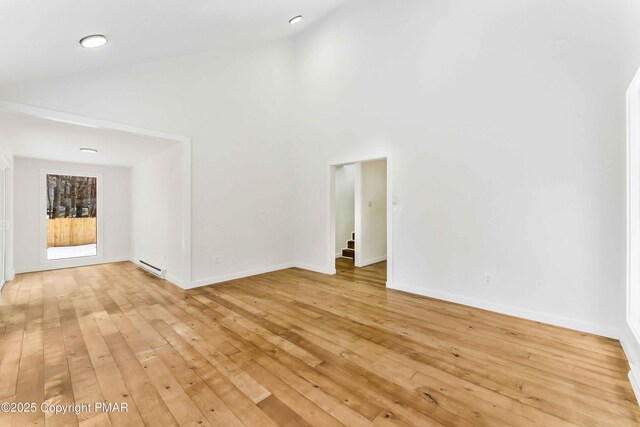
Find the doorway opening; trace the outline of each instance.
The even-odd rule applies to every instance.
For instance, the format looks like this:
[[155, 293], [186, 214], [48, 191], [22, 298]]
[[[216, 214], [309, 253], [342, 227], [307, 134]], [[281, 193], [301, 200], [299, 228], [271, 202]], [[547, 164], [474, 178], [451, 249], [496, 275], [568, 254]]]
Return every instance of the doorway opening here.
[[[629, 348], [638, 349], [640, 345], [640, 68], [634, 77], [626, 95], [627, 131], [627, 231], [627, 272], [626, 319], [631, 333], [632, 343]], [[637, 350], [626, 352], [629, 358], [631, 370], [628, 375], [636, 396], [640, 396], [640, 369], [638, 365]], [[629, 350], [625, 345], [625, 351]]]
[[336, 259], [344, 258], [353, 261], [355, 260], [355, 191], [355, 178], [357, 165], [353, 164], [335, 166], [335, 237]]
[[334, 261], [337, 274], [346, 273], [351, 274], [366, 271], [361, 269], [368, 268], [367, 272], [382, 275], [381, 284], [390, 277], [391, 251], [390, 199], [389, 195], [388, 170], [389, 166], [387, 157], [337, 164], [331, 166], [331, 238], [331, 257]]
[[5, 280], [8, 280], [11, 273], [7, 273], [7, 238], [8, 222], [7, 195], [7, 186], [6, 182], [7, 176], [7, 170], [9, 167], [9, 162], [0, 153], [0, 288], [4, 287]]
[[98, 256], [98, 235], [97, 231], [98, 211], [98, 189], [96, 176], [87, 176], [52, 174], [45, 174], [46, 186], [46, 261], [75, 258]]

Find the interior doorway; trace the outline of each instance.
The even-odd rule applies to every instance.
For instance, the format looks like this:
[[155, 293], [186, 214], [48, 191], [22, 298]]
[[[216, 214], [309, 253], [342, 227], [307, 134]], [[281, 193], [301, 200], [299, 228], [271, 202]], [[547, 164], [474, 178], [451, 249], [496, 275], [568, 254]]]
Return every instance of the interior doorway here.
[[7, 167], [0, 158], [0, 287], [3, 286], [7, 277], [7, 261], [6, 263], [7, 253], [6, 235], [7, 227], [6, 188], [6, 171]]
[[355, 255], [355, 181], [357, 164], [336, 165], [335, 174], [335, 237], [336, 259], [343, 258], [355, 261]]
[[391, 227], [389, 186], [388, 177], [389, 163], [387, 157], [331, 165], [331, 194], [330, 207], [331, 217], [330, 238], [331, 258], [335, 260], [333, 265], [338, 273], [345, 269], [356, 269], [386, 262], [387, 280], [389, 280], [391, 268]]
[[637, 341], [640, 342], [640, 69], [633, 80], [627, 92], [627, 220], [627, 322]]
[[627, 91], [626, 98], [627, 126], [627, 245], [627, 272], [626, 319], [630, 332], [628, 341], [624, 335], [622, 341], [631, 369], [628, 376], [636, 396], [640, 396], [640, 68]]

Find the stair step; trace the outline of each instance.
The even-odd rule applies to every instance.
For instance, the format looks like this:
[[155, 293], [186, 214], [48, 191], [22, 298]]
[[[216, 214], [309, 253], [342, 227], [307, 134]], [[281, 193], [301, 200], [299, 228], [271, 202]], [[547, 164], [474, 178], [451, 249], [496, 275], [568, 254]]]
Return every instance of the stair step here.
[[344, 257], [351, 258], [353, 259], [355, 255], [355, 251], [356, 250], [347, 248], [342, 250], [342, 256]]
[[347, 242], [347, 248], [351, 249], [355, 249], [355, 242], [354, 240], [350, 240], [348, 241]]

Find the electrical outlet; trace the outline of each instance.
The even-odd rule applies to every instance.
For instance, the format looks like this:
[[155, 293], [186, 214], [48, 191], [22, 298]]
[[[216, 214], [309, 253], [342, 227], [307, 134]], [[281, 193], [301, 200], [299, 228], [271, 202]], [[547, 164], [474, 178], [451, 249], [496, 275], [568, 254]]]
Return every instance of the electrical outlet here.
[[487, 286], [491, 286], [493, 282], [493, 279], [491, 275], [489, 274], [485, 274], [484, 279], [484, 284]]

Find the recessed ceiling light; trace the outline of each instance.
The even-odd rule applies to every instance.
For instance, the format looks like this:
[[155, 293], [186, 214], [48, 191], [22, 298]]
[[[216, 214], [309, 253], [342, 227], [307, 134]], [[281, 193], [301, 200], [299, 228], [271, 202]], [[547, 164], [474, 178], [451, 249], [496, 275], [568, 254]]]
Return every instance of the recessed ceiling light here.
[[105, 45], [109, 40], [103, 35], [95, 34], [97, 35], [90, 35], [82, 38], [79, 43], [84, 48], [96, 48]]
[[290, 19], [289, 23], [293, 25], [299, 22], [303, 19], [302, 15], [298, 15]]
[[98, 153], [98, 150], [90, 148], [80, 148], [80, 151], [85, 153], [89, 153], [93, 154]]

